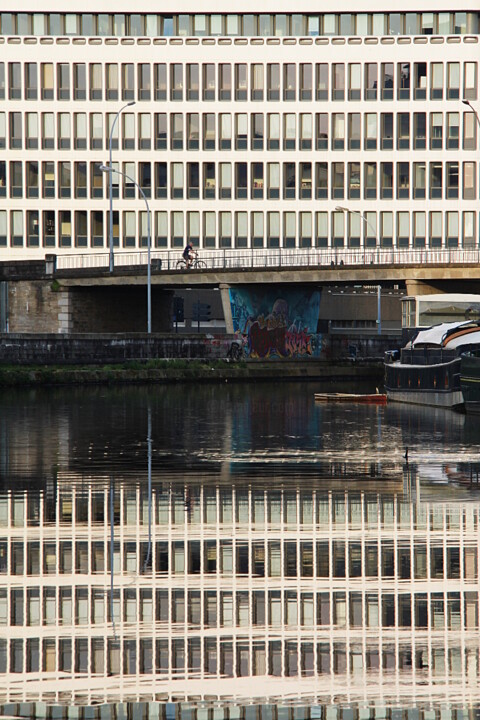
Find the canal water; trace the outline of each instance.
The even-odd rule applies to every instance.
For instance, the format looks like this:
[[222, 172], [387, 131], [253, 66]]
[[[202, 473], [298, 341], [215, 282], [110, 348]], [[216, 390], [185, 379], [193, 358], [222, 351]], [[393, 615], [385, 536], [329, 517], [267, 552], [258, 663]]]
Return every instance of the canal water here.
[[8, 391], [0, 392], [0, 718], [155, 718], [169, 720], [368, 720], [445, 720], [478, 717], [480, 707], [479, 556], [480, 464], [480, 424], [473, 418], [444, 410], [396, 405], [316, 404], [313, 393], [326, 389], [313, 382], [245, 384], [202, 384]]

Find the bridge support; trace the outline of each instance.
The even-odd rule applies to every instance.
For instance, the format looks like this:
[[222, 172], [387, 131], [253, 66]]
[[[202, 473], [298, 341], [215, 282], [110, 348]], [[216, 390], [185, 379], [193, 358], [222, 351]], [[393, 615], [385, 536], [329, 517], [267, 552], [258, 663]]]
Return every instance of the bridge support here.
[[227, 334], [234, 334], [234, 330], [233, 321], [230, 298], [230, 285], [221, 283], [219, 286], [221, 297], [222, 307], [225, 321], [226, 331]]

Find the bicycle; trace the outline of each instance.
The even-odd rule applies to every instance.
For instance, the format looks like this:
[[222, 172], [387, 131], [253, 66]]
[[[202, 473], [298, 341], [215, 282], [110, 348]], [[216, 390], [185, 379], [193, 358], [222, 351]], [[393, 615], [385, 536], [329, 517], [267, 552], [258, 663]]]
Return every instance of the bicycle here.
[[184, 258], [182, 258], [178, 261], [176, 265], [176, 269], [180, 270], [185, 269], [206, 269], [207, 266], [205, 261], [199, 259], [197, 253], [192, 260], [188, 265]]

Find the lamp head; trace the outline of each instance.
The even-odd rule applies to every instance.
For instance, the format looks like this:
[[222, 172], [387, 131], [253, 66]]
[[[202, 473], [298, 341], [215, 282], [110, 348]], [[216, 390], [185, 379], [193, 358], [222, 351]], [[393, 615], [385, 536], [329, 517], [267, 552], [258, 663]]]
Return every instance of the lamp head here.
[[348, 212], [348, 209], [342, 206], [336, 206], [335, 209], [335, 211]]
[[98, 166], [98, 167], [101, 172], [111, 172], [111, 169], [109, 165], [100, 163]]

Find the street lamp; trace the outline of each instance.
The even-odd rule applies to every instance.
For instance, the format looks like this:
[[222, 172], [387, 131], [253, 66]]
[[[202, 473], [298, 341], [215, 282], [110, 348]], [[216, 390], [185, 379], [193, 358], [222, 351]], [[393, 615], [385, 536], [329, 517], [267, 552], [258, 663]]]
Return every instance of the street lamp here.
[[[114, 269], [114, 255], [113, 232], [113, 190], [112, 173], [110, 173], [109, 186], [109, 199], [110, 207], [109, 230], [109, 270], [111, 274]], [[122, 111], [131, 106], [135, 105], [135, 101], [131, 101], [125, 105], [117, 112], [112, 124], [109, 137], [109, 166], [112, 167], [112, 144], [114, 128]]]
[[[110, 179], [110, 185], [112, 182], [112, 174], [115, 173], [123, 177], [136, 186], [144, 201], [147, 209], [147, 286], [147, 331], [149, 335], [152, 329], [151, 314], [151, 214], [148, 202], [144, 192], [140, 185], [131, 177], [127, 174], [108, 165], [100, 164], [99, 168], [101, 172], [109, 173]], [[112, 230], [112, 238], [113, 236], [113, 228]]]
[[[346, 207], [342, 206], [336, 206], [335, 210], [345, 213], [349, 213], [357, 215], [364, 221], [366, 225], [373, 233], [376, 239], [378, 246], [378, 239], [377, 235], [376, 230], [370, 223], [365, 215], [359, 211], [350, 209]], [[377, 334], [381, 335], [382, 331], [381, 320], [381, 286], [379, 283], [377, 286]]]

